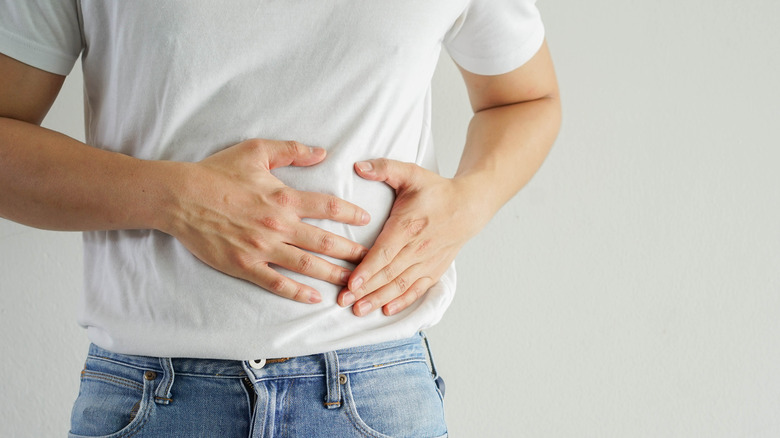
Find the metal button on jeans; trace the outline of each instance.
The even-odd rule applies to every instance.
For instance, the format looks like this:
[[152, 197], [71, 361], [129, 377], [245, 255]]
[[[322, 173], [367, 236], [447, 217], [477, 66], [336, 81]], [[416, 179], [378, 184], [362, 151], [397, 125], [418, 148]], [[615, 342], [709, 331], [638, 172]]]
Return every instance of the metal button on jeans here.
[[249, 361], [249, 365], [254, 369], [261, 369], [265, 366], [266, 362], [266, 359], [254, 359], [256, 360], [251, 360]]

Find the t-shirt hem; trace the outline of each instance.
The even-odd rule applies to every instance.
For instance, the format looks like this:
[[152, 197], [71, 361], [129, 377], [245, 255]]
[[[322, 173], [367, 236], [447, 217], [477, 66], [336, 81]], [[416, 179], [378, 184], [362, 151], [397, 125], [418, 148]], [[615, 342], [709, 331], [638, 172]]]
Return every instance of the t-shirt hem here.
[[0, 29], [0, 53], [36, 68], [52, 73], [65, 76], [70, 73], [78, 57], [59, 52], [25, 39], [13, 34], [9, 34], [5, 29]]
[[545, 32], [543, 24], [539, 22], [539, 25], [532, 35], [526, 40], [524, 44], [509, 54], [499, 57], [484, 58], [467, 55], [453, 48], [448, 48], [450, 55], [459, 66], [472, 73], [489, 76], [504, 74], [522, 66], [532, 58], [539, 50], [544, 42]]

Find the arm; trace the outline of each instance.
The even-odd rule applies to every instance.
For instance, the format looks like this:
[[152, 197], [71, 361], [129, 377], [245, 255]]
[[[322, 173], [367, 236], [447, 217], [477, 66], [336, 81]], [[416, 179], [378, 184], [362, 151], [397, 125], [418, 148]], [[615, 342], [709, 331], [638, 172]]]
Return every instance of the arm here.
[[302, 302], [316, 302], [322, 299], [317, 291], [281, 275], [268, 265], [273, 264], [336, 284], [344, 285], [350, 271], [305, 252], [306, 250], [357, 263], [366, 249], [355, 243], [302, 222], [303, 217], [329, 219], [356, 225], [366, 224], [369, 218], [365, 211], [340, 199], [322, 194], [295, 191], [285, 186], [268, 171], [273, 168], [290, 165], [311, 166], [325, 159], [324, 149], [306, 147], [294, 142], [249, 140], [224, 150], [198, 163], [185, 163], [143, 160], [90, 147], [69, 137], [38, 126], [60, 90], [64, 77], [44, 72], [0, 54], [0, 208], [0, 217], [36, 227], [57, 230], [157, 229], [174, 236], [201, 260], [224, 273], [250, 281], [279, 295]]
[[353, 312], [360, 317], [382, 306], [385, 314], [390, 315], [401, 311], [423, 295], [442, 275], [465, 243], [482, 229], [503, 204], [525, 185], [539, 168], [550, 150], [559, 129], [561, 114], [557, 83], [549, 51], [545, 43], [536, 55], [523, 66], [511, 72], [495, 76], [480, 76], [461, 70], [475, 114], [471, 121], [459, 167], [454, 178], [447, 179], [412, 164], [383, 159], [357, 163], [355, 169], [362, 178], [386, 183], [395, 189], [397, 196], [389, 218], [375, 244], [351, 276], [347, 288], [339, 295], [339, 303], [344, 306], [353, 305]]

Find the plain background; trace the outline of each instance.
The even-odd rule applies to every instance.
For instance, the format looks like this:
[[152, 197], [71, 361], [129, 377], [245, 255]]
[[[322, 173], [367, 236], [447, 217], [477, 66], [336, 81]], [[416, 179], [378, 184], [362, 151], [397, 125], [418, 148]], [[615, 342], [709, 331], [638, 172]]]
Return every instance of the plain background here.
[[[443, 322], [429, 332], [440, 371], [447, 381], [446, 409], [452, 437], [780, 437], [780, 137], [777, 126], [780, 109], [780, 33], [777, 26], [780, 4], [773, 0], [748, 1], [692, 0], [554, 2], [540, 1], [564, 101], [564, 126], [556, 145], [540, 173], [459, 256], [459, 293]], [[23, 437], [65, 436], [87, 344], [85, 335], [75, 322], [75, 307], [83, 283], [80, 234], [39, 231], [0, 220], [0, 436]], [[461, 78], [445, 54], [435, 79], [435, 135], [444, 173], [453, 173], [470, 113]], [[81, 77], [77, 66], [44, 125], [83, 139]]]

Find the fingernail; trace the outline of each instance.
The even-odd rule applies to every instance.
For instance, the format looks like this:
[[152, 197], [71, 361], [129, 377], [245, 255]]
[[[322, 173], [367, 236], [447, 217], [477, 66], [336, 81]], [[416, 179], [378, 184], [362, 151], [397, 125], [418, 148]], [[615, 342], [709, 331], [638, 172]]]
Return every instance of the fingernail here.
[[347, 284], [348, 281], [351, 274], [351, 272], [347, 271], [343, 271], [341, 274], [340, 278], [342, 283]]
[[360, 171], [365, 172], [371, 172], [373, 169], [373, 164], [369, 162], [365, 161], [361, 161], [361, 162], [356, 163], [356, 165]]
[[311, 154], [316, 155], [322, 154], [324, 151], [324, 149], [319, 147], [309, 147]]
[[386, 306], [386, 311], [388, 316], [395, 314], [398, 310], [399, 306], [397, 303], [391, 303]]
[[361, 219], [361, 223], [364, 224], [368, 224], [370, 221], [370, 216], [367, 212], [363, 212]]
[[313, 303], [312, 304], [321, 302], [321, 295], [316, 291], [315, 291], [311, 293], [308, 299], [309, 303]]
[[368, 253], [368, 250], [365, 250], [361, 252], [360, 257], [361, 260], [365, 258]]
[[352, 286], [349, 288], [352, 290], [358, 290], [363, 284], [363, 280], [361, 277], [358, 277], [352, 282]]
[[354, 294], [350, 292], [347, 292], [343, 295], [342, 300], [342, 306], [347, 306], [352, 305], [355, 301], [356, 300]]
[[370, 312], [372, 308], [372, 307], [371, 303], [367, 301], [364, 301], [357, 305], [358, 314], [362, 316]]

